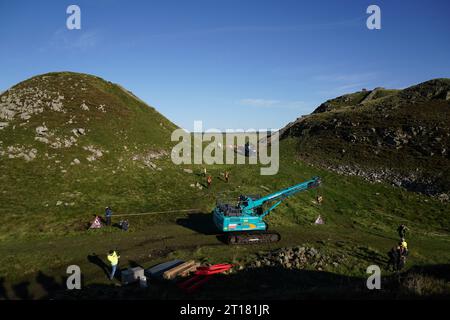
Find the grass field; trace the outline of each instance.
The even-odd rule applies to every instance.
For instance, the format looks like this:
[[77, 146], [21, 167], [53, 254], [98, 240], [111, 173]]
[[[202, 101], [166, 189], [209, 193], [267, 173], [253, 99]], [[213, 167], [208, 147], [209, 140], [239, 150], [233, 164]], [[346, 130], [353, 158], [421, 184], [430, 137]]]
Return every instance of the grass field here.
[[[90, 180], [83, 188], [93, 188], [91, 200], [88, 192], [82, 192], [87, 196], [86, 202], [93, 201], [99, 207], [97, 211], [59, 207], [49, 213], [44, 210], [20, 215], [1, 216], [0, 275], [0, 294], [10, 298], [39, 298], [51, 296], [64, 284], [65, 268], [74, 263], [81, 267], [84, 287], [97, 288], [83, 293], [88, 297], [100, 297], [110, 290], [118, 290], [107, 279], [96, 254], [104, 262], [107, 251], [113, 248], [119, 250], [121, 255], [121, 268], [136, 265], [147, 267], [173, 258], [194, 259], [204, 262], [227, 262], [244, 265], [259, 253], [282, 247], [310, 244], [324, 252], [341, 253], [346, 258], [336, 266], [329, 266], [322, 272], [298, 273], [287, 270], [233, 273], [225, 284], [217, 280], [197, 297], [226, 297], [239, 287], [242, 291], [242, 297], [251, 297], [250, 287], [256, 290], [275, 274], [285, 284], [268, 283], [272, 295], [263, 290], [252, 297], [281, 298], [276, 292], [285, 291], [284, 297], [304, 297], [325, 292], [329, 297], [338, 297], [347, 286], [336, 288], [335, 283], [356, 283], [358, 288], [365, 284], [367, 266], [373, 264], [385, 265], [387, 251], [397, 242], [396, 227], [403, 222], [412, 230], [408, 236], [410, 254], [407, 267], [446, 265], [450, 259], [450, 220], [447, 204], [428, 197], [383, 184], [371, 184], [356, 177], [344, 177], [305, 164], [295, 157], [294, 141], [287, 139], [281, 143], [280, 172], [273, 176], [259, 176], [259, 165], [223, 165], [207, 166], [208, 171], [214, 178], [211, 189], [190, 187], [197, 182], [204, 184], [200, 166], [173, 166], [169, 159], [158, 161], [162, 171], [156, 172], [140, 169], [126, 175], [103, 175], [97, 186]], [[281, 233], [283, 239], [277, 244], [248, 246], [227, 246], [217, 239], [209, 214], [219, 194], [236, 195], [240, 193], [266, 194], [316, 176], [321, 176], [323, 183], [318, 190], [301, 193], [289, 198], [266, 218], [270, 226]], [[194, 209], [192, 213], [162, 213], [128, 217], [131, 226], [128, 233], [114, 227], [88, 231], [86, 227], [94, 214], [102, 214], [105, 205], [110, 205], [116, 214], [126, 214], [183, 209]], [[142, 296], [152, 298], [179, 298], [184, 296], [171, 285], [155, 284]], [[448, 281], [439, 277], [427, 279], [429, 294], [448, 292]], [[220, 178], [225, 169], [232, 173], [228, 184]], [[297, 286], [289, 279], [305, 279], [310, 285]], [[314, 220], [319, 214], [325, 219], [325, 225], [313, 225]], [[325, 200], [320, 206], [313, 201], [319, 193]], [[183, 172], [183, 168], [193, 169], [193, 173]], [[112, 297], [122, 295], [115, 291]]]
[[[0, 109], [8, 122], [2, 125], [0, 143], [0, 298], [112, 298], [116, 297], [181, 298], [185, 296], [171, 284], [153, 282], [146, 292], [136, 292], [109, 282], [105, 274], [106, 253], [113, 248], [121, 253], [121, 268], [138, 265], [146, 267], [175, 258], [195, 259], [204, 263], [230, 262], [236, 265], [234, 272], [221, 282], [219, 277], [195, 297], [271, 298], [336, 297], [397, 297], [442, 295], [449, 293], [448, 264], [450, 257], [450, 222], [448, 203], [386, 184], [371, 184], [357, 177], [339, 175], [302, 162], [297, 137], [284, 138], [280, 143], [280, 171], [274, 176], [261, 176], [259, 165], [209, 165], [205, 167], [213, 179], [212, 187], [207, 189], [202, 165], [174, 165], [170, 158], [172, 143], [169, 138], [176, 126], [156, 111], [119, 86], [94, 76], [67, 72], [37, 76], [23, 82], [0, 95]], [[315, 176], [322, 177], [322, 186], [318, 189], [297, 194], [287, 199], [266, 218], [270, 228], [281, 232], [282, 240], [277, 244], [248, 246], [227, 246], [221, 242], [212, 224], [211, 212], [217, 198], [236, 197], [241, 194], [267, 194], [309, 179]], [[320, 271], [311, 264], [301, 270], [279, 268], [252, 270], [246, 267], [261, 254], [275, 249], [300, 245], [313, 246], [337, 263], [328, 264]], [[385, 268], [387, 251], [398, 241], [396, 227], [404, 222], [411, 230], [408, 236], [410, 252], [406, 273], [399, 276], [383, 271], [389, 291], [382, 291], [374, 295], [365, 289], [366, 268], [373, 263]], [[95, 215], [103, 215], [105, 205], [113, 208], [115, 224], [127, 214], [131, 229], [126, 233], [115, 227], [87, 230]], [[84, 290], [69, 294], [63, 290], [67, 267], [73, 264], [81, 266]], [[333, 150], [340, 147], [332, 136], [320, 147], [321, 160], [333, 157]], [[378, 161], [370, 150], [363, 154], [359, 148], [345, 156], [360, 155], [359, 162]], [[399, 157], [388, 158], [389, 165], [406, 165]], [[349, 102], [336, 99], [336, 115]], [[323, 217], [326, 225], [313, 225], [319, 214]], [[230, 182], [225, 182], [222, 176], [225, 170], [230, 171]], [[434, 171], [441, 167], [437, 162], [429, 162]], [[314, 201], [321, 194], [324, 200], [320, 205]], [[380, 92], [387, 98], [396, 92]], [[313, 119], [327, 117], [325, 113], [316, 115]], [[33, 159], [29, 159], [29, 150], [35, 150]], [[434, 120], [442, 121], [435, 113], [431, 113]], [[310, 144], [303, 152], [315, 147]]]

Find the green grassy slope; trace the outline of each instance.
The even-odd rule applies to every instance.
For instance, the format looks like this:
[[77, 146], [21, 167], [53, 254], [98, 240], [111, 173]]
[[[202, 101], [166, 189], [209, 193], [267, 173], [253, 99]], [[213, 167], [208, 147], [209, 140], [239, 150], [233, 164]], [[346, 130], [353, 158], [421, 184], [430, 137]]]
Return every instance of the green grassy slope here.
[[333, 99], [318, 107], [315, 112], [290, 124], [281, 131], [283, 138], [295, 137], [297, 153], [302, 159], [334, 169], [339, 172], [361, 175], [372, 180], [382, 180], [404, 186], [408, 189], [434, 195], [450, 192], [450, 154], [447, 149], [450, 144], [450, 79], [436, 79], [402, 90], [394, 90], [376, 89], [370, 92], [358, 92]]
[[[448, 264], [450, 257], [450, 220], [447, 203], [383, 183], [372, 184], [356, 176], [343, 176], [306, 163], [298, 157], [298, 139], [287, 136], [280, 144], [280, 172], [273, 176], [261, 176], [258, 165], [216, 165], [206, 166], [213, 179], [212, 189], [199, 188], [205, 181], [201, 174], [203, 166], [197, 165], [174, 166], [170, 159], [170, 133], [175, 126], [151, 108], [147, 107], [117, 86], [94, 77], [70, 73], [46, 74], [46, 86], [64, 96], [64, 112], [46, 109], [24, 121], [18, 112], [8, 123], [0, 132], [2, 150], [0, 182], [1, 201], [0, 212], [0, 300], [2, 291], [10, 298], [36, 298], [52, 296], [63, 285], [67, 265], [76, 264], [82, 268], [85, 286], [94, 288], [80, 293], [88, 297], [98, 297], [124, 295], [107, 280], [103, 271], [91, 258], [94, 253], [104, 260], [105, 253], [113, 247], [121, 251], [121, 268], [138, 264], [146, 267], [172, 258], [195, 259], [204, 262], [231, 262], [241, 266], [250, 262], [259, 254], [276, 248], [309, 244], [330, 255], [341, 254], [338, 265], [328, 265], [320, 273], [311, 266], [312, 274], [279, 269], [281, 282], [264, 284], [272, 272], [234, 274], [228, 280], [228, 287], [218, 282], [198, 296], [203, 298], [224, 297], [240, 290], [242, 297], [277, 298], [282, 291], [289, 297], [303, 297], [311, 293], [338, 296], [347, 286], [337, 289], [329, 284], [345, 283], [352, 277], [359, 285], [364, 284], [365, 270], [369, 264], [385, 264], [386, 252], [398, 241], [395, 229], [401, 223], [406, 223], [411, 230], [408, 239], [411, 252], [407, 267]], [[277, 244], [249, 246], [226, 246], [216, 238], [210, 215], [217, 195], [266, 194], [305, 180], [317, 175], [322, 177], [323, 185], [317, 190], [301, 193], [287, 199], [266, 218], [270, 227], [282, 233], [282, 240]], [[128, 233], [114, 227], [88, 231], [87, 227], [94, 214], [103, 214], [104, 205], [111, 205], [116, 215], [185, 209], [196, 209], [192, 213], [166, 212], [128, 217], [131, 227]], [[153, 284], [144, 296], [154, 298], [179, 298], [184, 296], [172, 286]], [[23, 150], [37, 148], [36, 157], [27, 161], [25, 157], [10, 158], [10, 146], [24, 146]], [[70, 137], [74, 128], [85, 128], [85, 134], [76, 136], [76, 143], [70, 146], [53, 148], [51, 144]], [[11, 90], [0, 97], [3, 112], [23, 103], [2, 98], [11, 94]], [[437, 293], [448, 283], [439, 276], [430, 280], [432, 292]], [[14, 90], [34, 85], [42, 86], [42, 79], [38, 77], [17, 86]], [[86, 158], [96, 154], [83, 148], [89, 146], [102, 150], [102, 156], [90, 161]], [[37, 136], [36, 128], [45, 124], [49, 133]], [[230, 182], [226, 184], [221, 175], [226, 169], [231, 173]], [[313, 223], [319, 214], [325, 219], [325, 225], [318, 226]], [[273, 291], [258, 290], [257, 283], [274, 287]], [[325, 201], [319, 206], [314, 200], [319, 193]], [[47, 138], [49, 143], [34, 140], [36, 136]], [[84, 100], [90, 110], [80, 109]], [[76, 83], [87, 90], [74, 89]], [[79, 164], [70, 164], [76, 158], [80, 160]], [[98, 108], [104, 104], [105, 112]], [[114, 223], [122, 218], [115, 216]]]
[[[164, 209], [199, 208], [199, 212], [193, 214], [169, 213], [129, 217], [131, 229], [127, 234], [114, 227], [93, 231], [72, 229], [64, 236], [57, 234], [71, 228], [73, 217], [60, 214], [60, 223], [55, 225], [52, 233], [43, 233], [38, 238], [31, 232], [21, 239], [4, 240], [0, 249], [1, 267], [0, 272], [7, 281], [8, 286], [25, 280], [31, 283], [32, 292], [37, 295], [45, 293], [36, 278], [39, 272], [54, 277], [60, 283], [68, 264], [77, 264], [81, 266], [85, 276], [85, 285], [110, 286], [101, 269], [88, 261], [88, 256], [95, 253], [102, 257], [112, 247], [121, 251], [123, 268], [136, 263], [145, 267], [173, 258], [194, 259], [205, 262], [229, 262], [244, 264], [252, 260], [257, 253], [282, 247], [300, 245], [308, 242], [325, 252], [342, 254], [346, 258], [338, 266], [328, 265], [323, 271], [339, 277], [365, 277], [365, 268], [371, 264], [380, 264], [384, 267], [387, 252], [397, 241], [396, 226], [404, 222], [412, 229], [408, 239], [411, 252], [407, 267], [443, 264], [449, 262], [450, 219], [447, 213], [447, 205], [436, 200], [384, 184], [371, 184], [357, 177], [345, 177], [310, 166], [296, 159], [294, 150], [295, 141], [291, 139], [282, 142], [280, 173], [274, 176], [259, 176], [257, 166], [248, 165], [230, 166], [211, 166], [207, 168], [214, 177], [212, 189], [195, 190], [179, 182], [171, 185], [171, 190], [179, 196], [175, 198], [162, 199], [149, 192], [148, 203], [159, 202], [159, 207]], [[289, 198], [270, 215], [267, 220], [271, 227], [282, 234], [282, 241], [276, 244], [251, 246], [226, 246], [216, 238], [209, 213], [218, 194], [255, 193], [265, 194], [306, 179], [319, 174], [323, 179], [323, 184], [318, 191], [305, 192]], [[158, 285], [150, 290], [149, 297], [160, 298], [163, 291], [170, 298], [183, 297], [177, 290]], [[191, 183], [204, 183], [203, 178], [195, 173], [201, 172], [201, 166], [188, 166], [194, 173], [183, 173]], [[231, 171], [231, 181], [226, 183], [218, 177], [226, 168]], [[90, 215], [80, 213], [75, 220], [82, 225], [89, 221]], [[313, 223], [319, 213], [325, 219], [326, 225], [316, 227]], [[286, 294], [301, 297], [303, 292], [288, 286]], [[320, 206], [314, 200], [317, 194], [323, 195], [324, 201]], [[199, 297], [206, 297], [217, 292], [211, 289]], [[318, 288], [326, 289], [326, 281], [317, 283]], [[151, 189], [151, 182], [143, 182], [142, 187]], [[328, 295], [333, 296], [338, 293], [327, 288]], [[8, 229], [14, 228], [13, 223], [6, 221]], [[166, 173], [171, 171], [178, 172], [179, 168], [166, 169]], [[127, 213], [140, 212], [137, 207]], [[260, 297], [267, 297], [262, 291]], [[237, 289], [229, 287], [230, 292]]]
[[[153, 108], [146, 105], [118, 86], [93, 76], [73, 73], [52, 73], [32, 78], [15, 86], [0, 96], [3, 117], [0, 121], [9, 124], [0, 131], [0, 193], [2, 197], [0, 216], [2, 221], [14, 218], [18, 226], [13, 230], [0, 227], [2, 237], [11, 234], [18, 236], [23, 232], [51, 231], [62, 215], [66, 219], [84, 213], [92, 213], [108, 204], [120, 210], [135, 208], [145, 209], [149, 205], [146, 200], [148, 194], [156, 189], [169, 190], [160, 186], [164, 181], [165, 173], [159, 165], [170, 157], [170, 135], [176, 127]], [[5, 118], [6, 111], [15, 113], [14, 117]], [[148, 189], [142, 188], [143, 181], [153, 186]], [[25, 159], [34, 150], [35, 158]], [[43, 127], [47, 130], [42, 133], [36, 131]], [[37, 215], [40, 219], [29, 219]], [[166, 191], [161, 191], [161, 198]], [[58, 110], [58, 100], [61, 104]]]

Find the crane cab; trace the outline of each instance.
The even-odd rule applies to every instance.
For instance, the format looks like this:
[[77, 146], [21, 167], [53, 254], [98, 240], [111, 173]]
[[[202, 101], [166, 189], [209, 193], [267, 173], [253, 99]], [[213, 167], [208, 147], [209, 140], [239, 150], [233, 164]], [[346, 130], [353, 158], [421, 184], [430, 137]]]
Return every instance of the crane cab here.
[[233, 203], [233, 201], [227, 201], [226, 203], [222, 201], [218, 201], [213, 211], [213, 220], [216, 227], [223, 232], [246, 231], [263, 231], [267, 229], [267, 225], [260, 216], [262, 212], [262, 208], [258, 208], [247, 213], [243, 208], [248, 207], [248, 201], [258, 198], [255, 196], [240, 196], [238, 201]]

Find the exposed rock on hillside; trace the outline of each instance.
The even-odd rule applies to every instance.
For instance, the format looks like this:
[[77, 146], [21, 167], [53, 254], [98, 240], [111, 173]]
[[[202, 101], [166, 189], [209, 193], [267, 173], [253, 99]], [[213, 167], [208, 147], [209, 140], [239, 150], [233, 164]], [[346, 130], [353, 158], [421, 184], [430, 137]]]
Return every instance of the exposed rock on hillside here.
[[332, 257], [321, 252], [314, 247], [306, 246], [297, 246], [299, 247], [287, 248], [281, 248], [266, 254], [261, 254], [247, 266], [250, 268], [271, 267], [282, 267], [288, 269], [299, 269], [312, 268], [320, 271], [327, 266], [332, 266], [336, 267], [338, 264], [338, 260], [342, 261], [345, 257]]
[[[61, 201], [60, 206], [64, 208], [66, 203], [60, 193], [82, 187], [91, 198], [83, 198], [76, 201], [67, 201], [67, 207], [72, 207], [96, 205], [92, 198], [107, 197], [114, 193], [124, 195], [131, 193], [133, 197], [141, 191], [140, 179], [148, 179], [147, 173], [157, 174], [151, 169], [160, 170], [158, 162], [163, 154], [167, 155], [172, 143], [169, 137], [176, 126], [151, 107], [118, 85], [90, 75], [67, 72], [61, 72], [36, 76], [14, 86], [0, 95], [0, 191], [2, 198], [9, 207], [0, 207], [0, 212], [28, 213], [43, 210], [39, 206], [43, 197], [47, 205]], [[136, 180], [136, 191], [119, 181], [133, 181]], [[134, 155], [141, 155], [140, 161], [131, 160]], [[50, 206], [44, 210], [52, 210]], [[148, 150], [158, 150], [153, 153]]]
[[281, 139], [293, 138], [296, 142], [298, 155], [303, 159], [340, 173], [361, 176], [371, 181], [385, 181], [411, 190], [433, 195], [439, 195], [450, 192], [450, 158], [448, 148], [450, 144], [450, 79], [435, 79], [401, 90], [387, 90], [383, 88], [377, 88], [371, 91], [362, 91], [332, 99], [321, 105], [310, 115], [299, 118], [279, 131]]

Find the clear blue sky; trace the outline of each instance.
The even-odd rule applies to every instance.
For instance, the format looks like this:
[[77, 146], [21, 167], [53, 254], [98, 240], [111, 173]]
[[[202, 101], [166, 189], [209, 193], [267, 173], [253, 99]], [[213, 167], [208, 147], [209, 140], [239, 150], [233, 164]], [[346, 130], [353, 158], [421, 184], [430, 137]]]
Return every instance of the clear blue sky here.
[[[203, 120], [205, 128], [279, 128], [303, 114], [310, 113], [316, 106], [327, 99], [345, 93], [378, 86], [401, 88], [436, 77], [450, 77], [450, 1], [406, 1], [396, 0], [382, 1], [338, 0], [332, 1], [194, 0], [174, 1], [72, 0], [38, 1], [0, 0], [0, 92], [15, 84], [37, 74], [65, 70], [89, 73], [123, 85], [154, 107], [178, 125], [191, 130], [194, 120]], [[381, 7], [382, 30], [368, 30], [366, 26], [366, 9], [372, 3]], [[66, 7], [75, 3], [81, 7], [81, 30], [66, 30]]]

